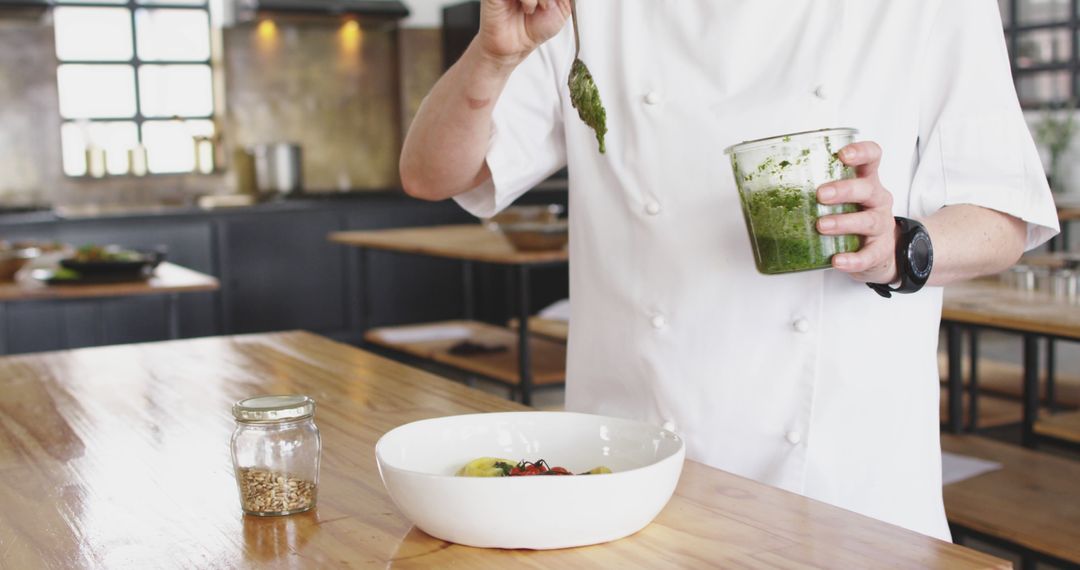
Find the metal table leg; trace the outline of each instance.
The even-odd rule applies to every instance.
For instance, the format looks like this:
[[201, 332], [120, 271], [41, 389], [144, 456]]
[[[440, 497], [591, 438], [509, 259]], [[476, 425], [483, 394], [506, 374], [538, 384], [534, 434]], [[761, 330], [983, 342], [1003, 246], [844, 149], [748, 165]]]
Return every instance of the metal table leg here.
[[962, 333], [960, 325], [949, 322], [946, 326], [947, 340], [948, 362], [947, 391], [948, 395], [948, 409], [947, 430], [952, 433], [959, 433], [962, 428], [962, 415], [963, 411], [962, 400], [963, 385], [962, 380], [962, 363], [961, 359], [962, 345]]
[[475, 319], [474, 271], [474, 263], [468, 260], [462, 261], [462, 275], [463, 295], [464, 317], [467, 321]]
[[518, 313], [519, 325], [518, 330], [519, 374], [522, 404], [531, 405], [532, 395], [532, 382], [531, 349], [529, 341], [529, 326], [530, 308], [529, 267], [521, 264], [518, 271]]
[[1039, 338], [1033, 335], [1025, 335], [1023, 347], [1024, 379], [1022, 396], [1023, 400], [1022, 444], [1026, 447], [1036, 448], [1036, 440], [1033, 427], [1038, 415], [1039, 401], [1039, 384], [1038, 380], [1039, 372]]
[[8, 354], [7, 331], [7, 326], [6, 311], [7, 307], [5, 303], [0, 302], [0, 355], [4, 355]]
[[1047, 349], [1045, 399], [1045, 404], [1051, 413], [1056, 412], [1056, 385], [1055, 381], [1056, 369], [1056, 344], [1054, 339], [1048, 337], [1047, 342]]
[[180, 321], [180, 298], [179, 294], [174, 293], [167, 296], [166, 302], [167, 312], [167, 322], [169, 339], [175, 340], [181, 338]]
[[975, 328], [970, 328], [968, 332], [970, 336], [969, 373], [968, 400], [969, 418], [967, 430], [974, 433], [978, 428], [978, 398], [979, 394], [978, 381], [978, 339], [979, 331]]

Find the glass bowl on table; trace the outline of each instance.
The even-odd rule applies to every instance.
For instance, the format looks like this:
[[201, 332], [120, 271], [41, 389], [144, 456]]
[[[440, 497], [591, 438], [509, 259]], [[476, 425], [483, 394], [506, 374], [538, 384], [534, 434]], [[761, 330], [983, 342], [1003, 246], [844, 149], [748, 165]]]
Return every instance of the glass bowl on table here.
[[746, 142], [727, 148], [724, 152], [731, 157], [732, 168], [757, 268], [760, 273], [770, 275], [829, 268], [834, 254], [857, 251], [861, 246], [861, 237], [854, 235], [827, 236], [819, 233], [816, 227], [817, 219], [827, 215], [856, 212], [859, 208], [855, 204], [823, 205], [817, 201], [817, 188], [828, 182], [854, 178], [854, 169], [843, 164], [838, 157], [838, 150], [855, 141], [856, 129], [838, 128], [789, 134]]

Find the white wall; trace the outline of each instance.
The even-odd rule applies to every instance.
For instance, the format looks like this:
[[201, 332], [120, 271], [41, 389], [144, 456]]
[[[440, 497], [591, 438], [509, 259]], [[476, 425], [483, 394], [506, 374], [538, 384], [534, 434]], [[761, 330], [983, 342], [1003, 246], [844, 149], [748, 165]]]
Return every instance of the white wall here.
[[455, 0], [402, 0], [409, 8], [411, 12], [411, 16], [403, 22], [406, 27], [425, 27], [430, 28], [441, 27], [441, 12], [443, 5], [455, 3]]

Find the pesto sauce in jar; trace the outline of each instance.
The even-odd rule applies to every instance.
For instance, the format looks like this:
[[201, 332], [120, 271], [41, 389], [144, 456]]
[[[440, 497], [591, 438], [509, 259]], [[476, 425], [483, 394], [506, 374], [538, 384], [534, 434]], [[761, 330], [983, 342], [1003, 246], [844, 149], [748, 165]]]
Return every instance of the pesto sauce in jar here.
[[758, 271], [765, 274], [777, 274], [831, 267], [831, 257], [837, 253], [857, 251], [860, 246], [860, 238], [854, 235], [834, 236], [822, 236], [816, 229], [816, 220], [823, 215], [856, 212], [858, 207], [850, 204], [826, 206], [818, 203], [815, 190], [792, 186], [782, 186], [767, 190], [741, 194], [742, 204]]
[[824, 236], [817, 231], [816, 224], [820, 216], [856, 212], [859, 208], [855, 204], [823, 205], [817, 201], [816, 191], [819, 186], [830, 181], [855, 178], [855, 171], [840, 161], [837, 150], [854, 141], [855, 129], [826, 129], [751, 141], [731, 147], [724, 152], [730, 155], [740, 200], [758, 272], [768, 275], [829, 268], [834, 254], [857, 251], [861, 246], [861, 239], [858, 235]]

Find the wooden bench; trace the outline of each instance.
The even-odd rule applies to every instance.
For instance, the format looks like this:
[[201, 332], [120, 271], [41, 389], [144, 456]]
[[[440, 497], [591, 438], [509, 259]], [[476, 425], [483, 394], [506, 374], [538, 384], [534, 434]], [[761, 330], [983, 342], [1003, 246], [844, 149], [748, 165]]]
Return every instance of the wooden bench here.
[[947, 515], [957, 541], [970, 537], [1019, 551], [1024, 560], [1024, 569], [1039, 560], [1069, 568], [1080, 565], [1080, 462], [997, 442], [982, 437], [942, 434], [943, 451], [999, 462], [1003, 465], [1002, 469], [943, 487]]
[[[1037, 421], [1034, 426], [1035, 432], [1042, 436], [1080, 445], [1080, 412], [1071, 412], [1048, 415]], [[1077, 482], [1078, 490], [1077, 494], [1080, 496], [1080, 482]], [[1075, 500], [1080, 501], [1080, 498]]]
[[[469, 373], [476, 374], [516, 388], [520, 382], [517, 342], [517, 334], [509, 329], [474, 321], [448, 321], [444, 322], [372, 329], [365, 334], [365, 340], [375, 345], [394, 350], [419, 358], [436, 362]], [[566, 345], [537, 335], [532, 335], [531, 344], [533, 382], [538, 386], [562, 385], [565, 380]], [[448, 327], [459, 327], [468, 331], [468, 339], [478, 344], [504, 346], [506, 350], [499, 352], [465, 355], [452, 353], [450, 349], [463, 339], [427, 340], [404, 342], [391, 340], [394, 332], [409, 329], [416, 331], [424, 329], [439, 330]]]
[[[975, 428], [979, 430], [1003, 426], [1019, 424], [1022, 420], [1023, 413], [1021, 403], [1017, 400], [982, 394], [979, 399], [979, 412]], [[948, 411], [948, 396], [946, 388], [942, 386], [940, 401], [940, 417], [947, 417]], [[963, 425], [969, 426], [970, 407], [964, 406]]]
[[[1019, 365], [980, 357], [978, 364], [978, 385], [981, 393], [991, 394], [1019, 399], [1022, 395], [1023, 381], [1023, 368]], [[1058, 405], [1069, 407], [1080, 407], [1080, 376], [1059, 371], [1055, 375], [1056, 394], [1055, 398]], [[939, 354], [939, 369], [943, 382], [947, 374], [947, 357], [943, 354]], [[964, 357], [962, 368], [965, 387], [969, 385], [970, 375], [969, 360]], [[1040, 378], [1041, 397], [1045, 395], [1045, 371]]]

